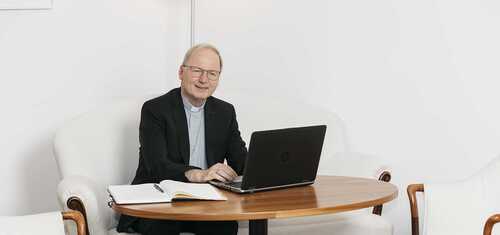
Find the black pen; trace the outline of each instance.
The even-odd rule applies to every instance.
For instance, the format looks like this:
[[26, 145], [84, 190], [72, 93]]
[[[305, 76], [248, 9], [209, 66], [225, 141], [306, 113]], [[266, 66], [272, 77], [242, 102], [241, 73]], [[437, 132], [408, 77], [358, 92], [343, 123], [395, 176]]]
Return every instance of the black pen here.
[[162, 193], [164, 193], [164, 191], [159, 185], [155, 183], [154, 186], [154, 188], [161, 192]]

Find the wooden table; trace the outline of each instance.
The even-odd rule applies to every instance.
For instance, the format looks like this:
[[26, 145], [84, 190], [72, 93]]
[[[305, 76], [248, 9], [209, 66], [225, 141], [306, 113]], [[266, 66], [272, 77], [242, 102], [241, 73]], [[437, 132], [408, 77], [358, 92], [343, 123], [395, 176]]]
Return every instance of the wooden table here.
[[249, 194], [237, 194], [226, 191], [220, 191], [229, 199], [225, 201], [179, 201], [171, 203], [128, 205], [119, 205], [115, 204], [111, 207], [118, 213], [144, 218], [172, 220], [218, 221], [227, 220], [249, 220], [249, 231], [250, 235], [258, 234], [267, 235], [267, 225], [268, 219], [317, 215], [342, 212], [375, 206], [391, 201], [397, 197], [398, 189], [392, 184], [372, 179], [335, 176], [318, 176], [314, 185], [270, 191], [260, 192]]

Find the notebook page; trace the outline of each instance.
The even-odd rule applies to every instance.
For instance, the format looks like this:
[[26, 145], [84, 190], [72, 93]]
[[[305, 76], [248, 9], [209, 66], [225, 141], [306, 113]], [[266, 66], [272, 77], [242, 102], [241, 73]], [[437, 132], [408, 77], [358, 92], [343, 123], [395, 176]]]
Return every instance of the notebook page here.
[[169, 180], [165, 180], [160, 183], [160, 186], [171, 194], [183, 194], [190, 195], [194, 199], [217, 200], [226, 200], [228, 199], [218, 192], [216, 188], [209, 184], [203, 183], [187, 183], [176, 181]]
[[150, 203], [171, 202], [171, 197], [166, 193], [162, 193], [154, 188], [154, 184], [148, 183], [149, 184], [129, 185], [112, 185], [108, 187], [108, 191], [114, 200], [118, 204], [131, 204]]

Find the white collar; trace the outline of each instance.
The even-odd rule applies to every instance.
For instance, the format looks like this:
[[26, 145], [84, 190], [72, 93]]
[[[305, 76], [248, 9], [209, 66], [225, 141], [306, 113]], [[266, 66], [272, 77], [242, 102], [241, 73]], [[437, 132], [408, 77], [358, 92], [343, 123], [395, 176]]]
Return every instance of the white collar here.
[[198, 112], [204, 109], [204, 108], [206, 101], [207, 100], [204, 100], [201, 106], [197, 107], [191, 104], [187, 98], [182, 95], [182, 92], [181, 95], [183, 103], [185, 109], [191, 112]]

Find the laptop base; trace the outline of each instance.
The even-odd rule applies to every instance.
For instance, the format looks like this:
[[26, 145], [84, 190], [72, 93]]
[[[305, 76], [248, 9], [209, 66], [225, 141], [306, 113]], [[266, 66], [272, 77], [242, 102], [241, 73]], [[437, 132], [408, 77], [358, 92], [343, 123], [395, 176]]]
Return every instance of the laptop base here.
[[279, 189], [294, 187], [300, 186], [304, 186], [309, 185], [314, 183], [314, 181], [304, 182], [292, 184], [275, 186], [269, 187], [258, 188], [242, 189], [241, 187], [241, 182], [237, 182], [240, 183], [239, 186], [233, 185], [231, 184], [234, 182], [228, 183], [226, 183], [218, 181], [212, 180], [213, 181], [209, 181], [209, 183], [217, 187], [237, 193], [251, 193], [255, 192], [272, 190]]

